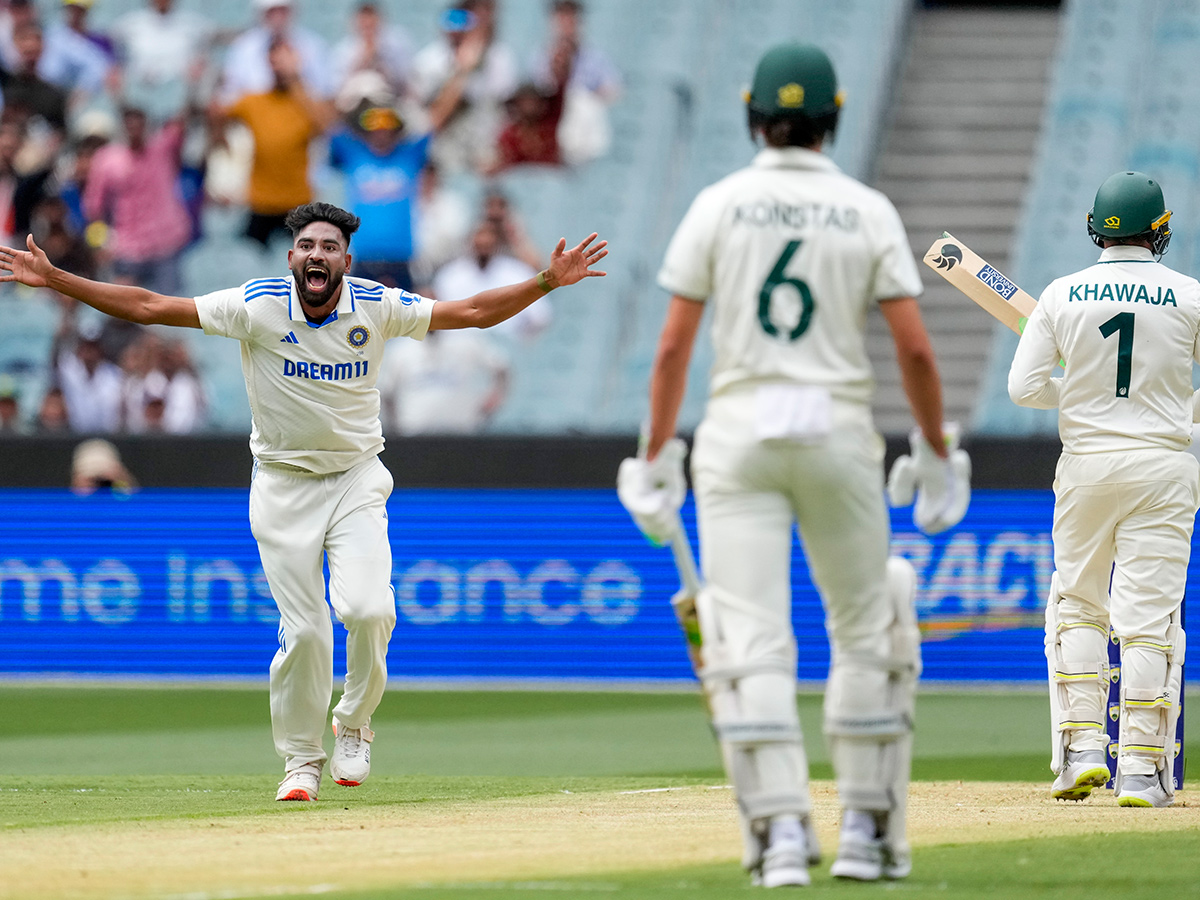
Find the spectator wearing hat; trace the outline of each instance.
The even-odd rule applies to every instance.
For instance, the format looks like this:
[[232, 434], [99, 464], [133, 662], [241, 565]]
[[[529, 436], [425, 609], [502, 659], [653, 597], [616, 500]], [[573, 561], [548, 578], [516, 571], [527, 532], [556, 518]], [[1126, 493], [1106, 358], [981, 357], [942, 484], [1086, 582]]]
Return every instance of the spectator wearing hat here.
[[233, 104], [242, 96], [262, 94], [272, 90], [277, 80], [276, 70], [270, 59], [272, 47], [285, 42], [296, 54], [295, 77], [302, 81], [306, 92], [317, 98], [328, 99], [335, 93], [326, 44], [317, 34], [294, 23], [293, 0], [253, 0], [253, 5], [261, 17], [259, 23], [235, 38], [227, 49], [222, 79], [221, 100], [224, 104]]
[[250, 214], [244, 234], [266, 248], [274, 234], [289, 234], [283, 223], [289, 209], [311, 202], [313, 193], [309, 180], [309, 154], [311, 142], [335, 123], [335, 112], [331, 104], [309, 93], [300, 75], [300, 59], [294, 48], [284, 40], [277, 40], [269, 50], [269, 62], [274, 81], [271, 89], [263, 93], [244, 95], [229, 107], [216, 106], [210, 111], [215, 143], [222, 144], [225, 125], [228, 120], [240, 120], [253, 136], [253, 154], [247, 196]]
[[199, 80], [206, 70], [206, 55], [217, 35], [212, 22], [195, 12], [178, 8], [174, 0], [149, 0], [145, 7], [125, 13], [114, 24], [112, 32], [120, 62], [118, 91], [123, 95], [137, 97], [151, 115], [161, 120], [176, 116], [186, 108], [189, 95], [189, 84]]
[[75, 447], [72, 458], [71, 488], [74, 493], [85, 496], [101, 491], [112, 491], [130, 494], [138, 488], [136, 480], [123, 463], [118, 450], [111, 442], [103, 439], [90, 439], [81, 443]]
[[414, 59], [412, 84], [417, 100], [430, 105], [444, 93], [447, 83], [453, 79], [465, 79], [465, 85], [447, 116], [446, 124], [430, 151], [446, 174], [481, 169], [488, 164], [499, 128], [503, 103], [517, 87], [518, 69], [513, 55], [507, 47], [491, 40], [490, 19], [481, 20], [476, 12], [464, 5], [445, 9], [439, 21], [441, 35], [420, 51]]
[[348, 208], [362, 220], [356, 235], [352, 274], [407, 291], [414, 290], [410, 264], [414, 254], [420, 174], [427, 161], [431, 138], [443, 127], [465, 84], [463, 75], [449, 80], [430, 108], [428, 130], [411, 132], [394, 105], [376, 105], [368, 99], [359, 104], [351, 126], [335, 135], [330, 141], [330, 160], [333, 167], [344, 174]]
[[95, 151], [83, 197], [83, 208], [89, 221], [102, 221], [109, 225], [109, 239], [105, 250], [111, 255], [114, 278], [122, 283], [135, 284], [171, 297], [183, 294], [180, 252], [192, 236], [191, 220], [177, 190], [184, 129], [181, 120], [175, 119], [151, 133], [145, 111], [129, 105], [120, 112], [125, 138], [108, 144]]

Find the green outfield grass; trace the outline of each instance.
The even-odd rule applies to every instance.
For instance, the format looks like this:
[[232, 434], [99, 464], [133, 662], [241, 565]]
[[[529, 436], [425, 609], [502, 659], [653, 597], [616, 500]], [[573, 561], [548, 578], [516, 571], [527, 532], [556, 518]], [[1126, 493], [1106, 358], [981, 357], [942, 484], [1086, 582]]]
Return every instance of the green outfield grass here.
[[[389, 691], [374, 719], [373, 779], [354, 791], [326, 784], [319, 804], [277, 804], [272, 797], [283, 766], [272, 750], [266, 689], [0, 686], [0, 848], [44, 833], [46, 842], [108, 840], [126, 830], [193, 829], [288, 830], [300, 826], [403, 828], [430, 811], [487, 808], [540, 807], [562, 794], [610, 797], [621, 792], [689, 786], [692, 792], [724, 784], [703, 705], [696, 693]], [[1125, 898], [1195, 896], [1200, 879], [1200, 814], [1188, 807], [1169, 811], [1128, 811], [1131, 815], [1172, 813], [1168, 829], [1151, 835], [1135, 832], [1012, 840], [1008, 832], [992, 841], [916, 847], [914, 876], [895, 885], [834, 884], [826, 863], [814, 870], [812, 896], [863, 897], [895, 892], [912, 897], [986, 897], [1000, 900], [1078, 896]], [[1042, 692], [1011, 693], [924, 693], [918, 701], [914, 779], [935, 782], [1048, 782], [1048, 704]], [[617, 864], [597, 875], [498, 880], [436, 878], [431, 883], [353, 892], [317, 881], [307, 893], [291, 894], [279, 887], [243, 893], [180, 891], [193, 900], [232, 900], [237, 896], [322, 897], [345, 900], [408, 896], [436, 899], [614, 895], [625, 899], [680, 896], [702, 900], [743, 894], [752, 889], [735, 861], [739, 848], [731, 835], [727, 860], [638, 871]], [[832, 777], [821, 738], [821, 697], [802, 695], [799, 702], [815, 780]], [[0, 900], [31, 896], [0, 878]], [[118, 894], [85, 891], [37, 895], [112, 898]], [[1186, 747], [1194, 759], [1200, 745], [1193, 737]], [[724, 807], [724, 793], [710, 801]]]
[[[467, 775], [665, 775], [719, 778], [719, 764], [699, 695], [688, 693], [390, 691], [372, 721], [378, 736], [373, 749], [377, 771], [394, 774]], [[280, 770], [271, 739], [266, 689], [2, 687], [0, 699], [0, 772], [12, 775], [77, 775], [272, 774]], [[1042, 693], [927, 693], [919, 698], [913, 777], [938, 780], [1045, 780], [1048, 769], [1048, 702]], [[821, 699], [807, 693], [800, 698], [800, 710], [815, 778], [831, 777], [821, 733]]]

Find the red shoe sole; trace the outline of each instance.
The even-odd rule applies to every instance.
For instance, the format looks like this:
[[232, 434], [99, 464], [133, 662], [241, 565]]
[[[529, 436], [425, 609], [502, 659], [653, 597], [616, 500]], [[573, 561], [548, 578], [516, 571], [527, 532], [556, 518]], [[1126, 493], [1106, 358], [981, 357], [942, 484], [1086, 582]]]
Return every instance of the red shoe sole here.
[[354, 786], [360, 786], [361, 782], [357, 781], [345, 780], [336, 780], [335, 784], [336, 783], [343, 786], [353, 787]]
[[283, 797], [276, 799], [283, 801], [312, 801], [314, 798], [309, 795], [307, 791], [298, 788], [293, 790]]

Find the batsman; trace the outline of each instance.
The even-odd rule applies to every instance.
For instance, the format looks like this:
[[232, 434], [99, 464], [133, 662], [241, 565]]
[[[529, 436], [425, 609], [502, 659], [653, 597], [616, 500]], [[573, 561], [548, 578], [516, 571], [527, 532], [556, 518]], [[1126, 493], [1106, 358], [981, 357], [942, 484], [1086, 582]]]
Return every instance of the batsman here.
[[758, 63], [746, 101], [751, 139], [765, 143], [751, 165], [706, 188], [695, 199], [673, 237], [657, 280], [671, 296], [650, 382], [650, 418], [642, 455], [621, 464], [617, 492], [644, 534], [657, 544], [672, 542], [685, 489], [684, 446], [674, 435], [691, 355], [706, 306], [712, 306], [713, 366], [706, 414], [695, 435], [692, 462], [704, 584], [695, 601], [702, 642], [699, 671], [742, 822], [745, 867], [762, 887], [805, 885], [819, 856], [811, 820], [807, 763], [796, 702], [797, 645], [791, 619], [791, 547], [795, 525], [824, 606], [832, 654], [823, 716], [844, 815], [834, 876], [866, 881], [905, 877], [911, 868], [905, 825], [915, 691], [921, 663], [914, 603], [915, 572], [904, 559], [889, 559], [889, 522], [883, 479], [883, 444], [871, 420], [873, 380], [865, 344], [865, 322], [876, 305], [889, 325], [914, 418], [913, 453], [894, 469], [893, 498], [907, 504], [916, 492], [915, 521], [932, 534], [960, 521], [969, 503], [969, 460], [943, 427], [941, 390], [935, 359], [916, 301], [922, 285], [903, 225], [888, 198], [842, 173], [821, 151], [836, 126], [842, 101], [830, 59], [816, 46], [788, 42], [769, 49]]
[[[1063, 451], [1056, 469], [1053, 538], [1055, 571], [1047, 604], [1045, 637], [1052, 718], [1053, 797], [1080, 801], [1108, 781], [1105, 717], [1109, 687], [1108, 645], [1110, 626], [1121, 648], [1120, 733], [1116, 785], [1118, 804], [1127, 807], [1163, 807], [1173, 804], [1175, 740], [1185, 648], [1181, 611], [1194, 520], [1200, 500], [1200, 463], [1189, 453], [1193, 416], [1192, 361], [1200, 361], [1200, 283], [1159, 263], [1172, 237], [1162, 189], [1145, 174], [1130, 171], [1113, 174], [1099, 188], [1087, 219], [1089, 235], [1102, 250], [1097, 264], [1052, 282], [1044, 291], [1023, 332], [1009, 372], [1008, 391], [1013, 402], [1035, 408], [1056, 408]], [[1060, 358], [1066, 363], [1063, 376], [1052, 377]]]

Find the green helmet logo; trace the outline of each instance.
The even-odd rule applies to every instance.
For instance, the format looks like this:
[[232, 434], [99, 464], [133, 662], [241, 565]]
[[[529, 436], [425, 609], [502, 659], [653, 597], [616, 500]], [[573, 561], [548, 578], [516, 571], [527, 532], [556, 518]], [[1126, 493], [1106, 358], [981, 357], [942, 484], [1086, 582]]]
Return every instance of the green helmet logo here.
[[765, 117], [787, 116], [801, 114], [816, 118], [836, 114], [842, 103], [842, 96], [837, 87], [837, 81], [832, 64], [824, 51], [812, 44], [788, 43], [774, 46], [763, 55], [756, 68], [751, 89], [745, 97], [751, 111]]
[[1158, 183], [1143, 173], [1131, 171], [1115, 173], [1105, 180], [1096, 193], [1093, 208], [1088, 214], [1087, 221], [1089, 234], [1099, 247], [1105, 239], [1144, 237], [1152, 246], [1153, 252], [1160, 255], [1166, 251], [1171, 233], [1169, 227], [1171, 212], [1166, 209], [1162, 190]]

